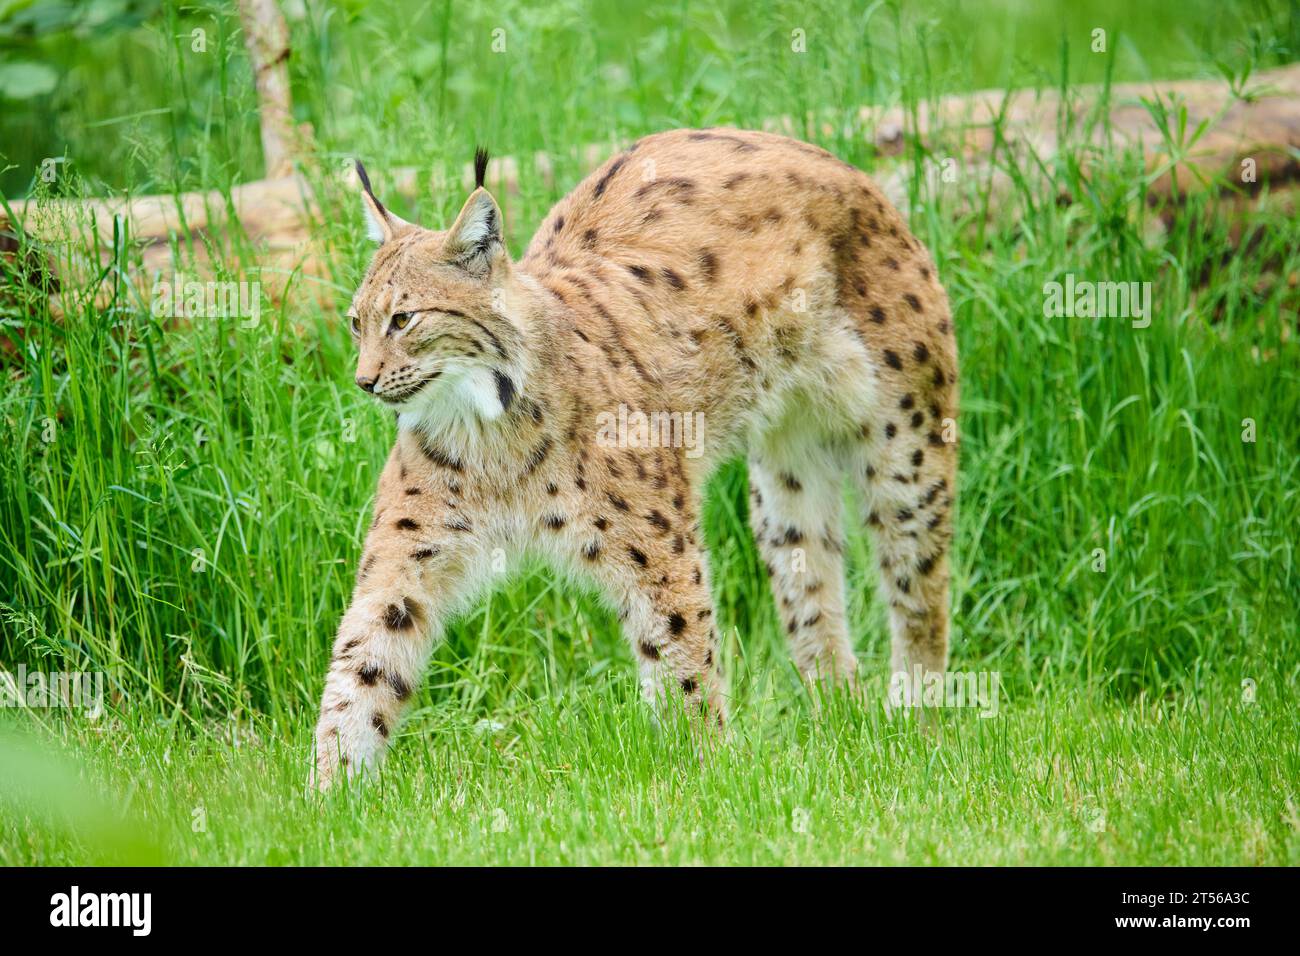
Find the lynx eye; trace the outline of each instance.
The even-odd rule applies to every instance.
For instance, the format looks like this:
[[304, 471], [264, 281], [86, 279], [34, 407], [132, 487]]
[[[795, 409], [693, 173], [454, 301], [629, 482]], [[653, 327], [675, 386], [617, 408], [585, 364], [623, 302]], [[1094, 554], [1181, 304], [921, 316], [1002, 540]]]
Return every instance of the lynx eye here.
[[350, 326], [352, 334], [358, 336], [360, 335], [360, 324], [359, 317], [354, 315], [350, 317]]
[[415, 313], [411, 312], [401, 312], [393, 314], [391, 319], [392, 327], [399, 330], [404, 329], [409, 323]]

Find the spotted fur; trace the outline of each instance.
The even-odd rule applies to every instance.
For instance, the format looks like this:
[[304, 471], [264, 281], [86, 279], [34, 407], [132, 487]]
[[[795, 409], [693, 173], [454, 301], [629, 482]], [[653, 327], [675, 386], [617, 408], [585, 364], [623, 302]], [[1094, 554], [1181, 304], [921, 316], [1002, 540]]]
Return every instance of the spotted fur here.
[[[821, 149], [773, 134], [721, 129], [673, 131], [644, 138], [605, 163], [553, 209], [518, 263], [506, 253], [500, 209], [480, 181], [449, 230], [434, 232], [402, 221], [381, 205], [362, 176], [365, 215], [380, 245], [348, 313], [359, 348], [357, 382], [397, 414], [397, 439], [382, 474], [352, 602], [342, 620], [325, 685], [317, 734], [319, 782], [377, 765], [446, 622], [495, 578], [500, 563], [530, 552], [594, 581], [620, 615], [648, 699], [660, 706], [683, 701], [718, 726], [727, 716], [700, 523], [701, 489], [719, 462], [738, 454], [749, 456], [751, 521], [797, 665], [808, 677], [853, 681], [856, 663], [845, 620], [842, 495], [845, 478], [857, 486], [892, 623], [894, 670], [944, 670], [948, 643], [948, 552], [956, 493], [957, 356], [948, 303], [932, 259], [866, 175]], [[619, 448], [600, 442], [597, 416], [621, 405], [646, 412], [704, 413], [705, 431], [697, 458], [684, 447]]]

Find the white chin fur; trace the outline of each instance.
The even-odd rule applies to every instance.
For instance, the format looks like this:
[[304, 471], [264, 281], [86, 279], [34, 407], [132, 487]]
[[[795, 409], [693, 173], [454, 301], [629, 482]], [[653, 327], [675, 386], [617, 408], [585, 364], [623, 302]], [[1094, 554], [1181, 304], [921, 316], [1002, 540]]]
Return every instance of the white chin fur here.
[[399, 425], [404, 428], [417, 428], [433, 436], [473, 424], [474, 420], [493, 421], [503, 414], [494, 376], [490, 370], [481, 366], [458, 368], [449, 367], [438, 381], [431, 383], [409, 402], [400, 407], [398, 415]]

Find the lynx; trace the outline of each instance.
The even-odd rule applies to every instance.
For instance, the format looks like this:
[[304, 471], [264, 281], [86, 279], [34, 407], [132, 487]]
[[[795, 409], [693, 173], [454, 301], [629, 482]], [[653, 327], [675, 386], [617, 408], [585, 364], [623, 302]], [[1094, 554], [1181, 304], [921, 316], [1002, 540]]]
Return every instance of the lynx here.
[[[347, 313], [359, 352], [355, 383], [396, 414], [397, 437], [382, 474], [352, 599], [338, 630], [316, 730], [316, 784], [376, 769], [444, 625], [497, 577], [494, 558], [532, 555], [591, 580], [616, 611], [639, 667], [641, 690], [654, 707], [682, 706], [712, 732], [728, 718], [700, 519], [702, 488], [719, 462], [745, 454], [750, 482], [750, 517], [797, 667], [810, 680], [853, 684], [857, 664], [846, 626], [843, 519], [845, 478], [857, 486], [891, 621], [893, 671], [943, 672], [947, 664], [949, 552], [956, 485], [957, 355], [947, 298], [931, 258], [867, 175], [822, 149], [784, 137], [736, 129], [682, 130], [647, 136], [606, 162], [553, 208], [518, 263], [506, 251], [499, 205], [483, 186], [487, 154], [475, 155], [477, 185], [449, 230], [436, 232], [404, 221], [383, 207], [358, 163], [364, 209], [377, 251]], [[672, 440], [672, 422], [697, 421], [693, 444]], [[668, 416], [666, 430], [639, 427], [653, 415]], [[618, 414], [637, 427], [601, 427]]]

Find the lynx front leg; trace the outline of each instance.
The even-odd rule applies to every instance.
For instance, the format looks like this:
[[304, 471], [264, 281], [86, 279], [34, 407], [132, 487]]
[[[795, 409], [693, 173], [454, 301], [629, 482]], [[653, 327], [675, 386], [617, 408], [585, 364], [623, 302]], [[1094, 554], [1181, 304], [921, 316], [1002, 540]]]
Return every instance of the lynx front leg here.
[[441, 637], [443, 621], [454, 606], [464, 579], [439, 546], [420, 541], [416, 533], [394, 536], [368, 547], [350, 607], [341, 622], [326, 680], [316, 732], [316, 787], [326, 789], [341, 770], [351, 777], [377, 768], [385, 755], [387, 743], [419, 681], [435, 641]]
[[684, 588], [667, 597], [660, 592], [638, 590], [629, 596], [623, 628], [638, 660], [642, 693], [657, 715], [664, 715], [667, 709], [684, 700], [689, 716], [703, 715], [717, 727], [724, 726], [726, 719], [725, 691], [718, 660], [718, 642], [706, 588]]
[[672, 528], [665, 531], [659, 540], [645, 540], [611, 529], [599, 546], [593, 543], [586, 552], [589, 559], [602, 564], [598, 577], [619, 608], [624, 634], [637, 658], [643, 695], [658, 716], [684, 700], [689, 716], [704, 715], [713, 729], [726, 724], [725, 688], [720, 669], [718, 637], [702, 551], [693, 540], [695, 531]]

